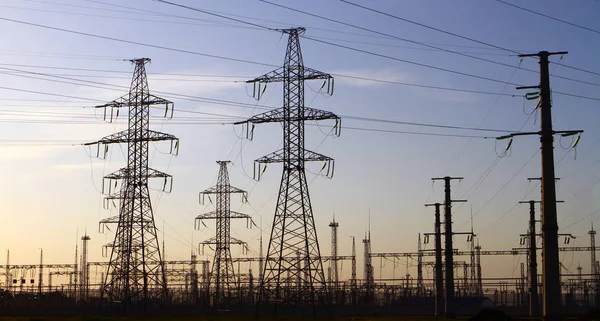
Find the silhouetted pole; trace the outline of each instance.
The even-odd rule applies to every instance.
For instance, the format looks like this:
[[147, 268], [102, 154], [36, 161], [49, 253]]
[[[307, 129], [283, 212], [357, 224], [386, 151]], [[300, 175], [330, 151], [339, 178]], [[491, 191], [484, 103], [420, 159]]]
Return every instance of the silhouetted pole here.
[[518, 203], [526, 203], [530, 205], [529, 234], [529, 254], [530, 276], [530, 316], [539, 316], [538, 286], [537, 279], [537, 255], [536, 236], [535, 203], [540, 203], [533, 200], [528, 201], [522, 201]]
[[443, 283], [442, 258], [441, 231], [441, 222], [440, 203], [433, 204], [427, 204], [424, 206], [435, 206], [435, 316], [442, 316], [444, 311], [444, 306], [442, 302], [444, 295]]
[[447, 176], [442, 178], [432, 178], [432, 180], [444, 180], [445, 184], [445, 201], [444, 205], [445, 211], [444, 210], [445, 240], [445, 316], [454, 316], [454, 276], [453, 269], [454, 265], [453, 260], [453, 248], [452, 241], [453, 235], [452, 228], [451, 207], [453, 202], [467, 202], [464, 200], [451, 200], [451, 186], [450, 184], [451, 180], [460, 179], [464, 179], [461, 177], [451, 177]]
[[[561, 311], [560, 276], [558, 250], [558, 230], [556, 204], [555, 179], [553, 145], [553, 135], [560, 134], [564, 137], [582, 133], [582, 130], [554, 131], [552, 127], [549, 69], [549, 56], [567, 54], [567, 52], [552, 52], [542, 51], [535, 54], [518, 55], [522, 57], [538, 57], [540, 66], [540, 84], [536, 86], [517, 87], [517, 89], [539, 89], [539, 104], [541, 124], [541, 131], [535, 132], [526, 132], [514, 133], [496, 138], [503, 139], [526, 135], [539, 135], [541, 144], [542, 171], [541, 186], [542, 191], [541, 204], [542, 239], [542, 252], [543, 314], [546, 321], [559, 320]], [[528, 93], [526, 97], [534, 99], [537, 93]], [[573, 146], [577, 145], [578, 139]]]
[[540, 108], [541, 130], [540, 134], [542, 166], [542, 179], [541, 183], [542, 191], [541, 199], [542, 245], [542, 257], [543, 309], [543, 314], [547, 320], [556, 320], [560, 318], [561, 298], [558, 244], [558, 230], [556, 204], [555, 177], [553, 145], [553, 137], [554, 133], [552, 126], [549, 67], [549, 55], [564, 55], [568, 52], [553, 52], [542, 51], [536, 54], [520, 55], [520, 57], [539, 57], [540, 71], [540, 85], [535, 87], [540, 89]]

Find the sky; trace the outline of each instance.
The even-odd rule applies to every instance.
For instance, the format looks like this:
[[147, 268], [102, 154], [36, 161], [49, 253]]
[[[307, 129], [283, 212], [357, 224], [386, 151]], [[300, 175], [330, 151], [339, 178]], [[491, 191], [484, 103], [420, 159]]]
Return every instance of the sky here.
[[[494, 139], [509, 132], [540, 130], [535, 100], [526, 100], [515, 85], [532, 86], [539, 84], [538, 62], [531, 58], [519, 59], [518, 54], [542, 51], [569, 51], [567, 55], [550, 57], [554, 130], [585, 130], [575, 149], [573, 137], [555, 139], [557, 192], [560, 232], [577, 236], [567, 246], [589, 246], [588, 231], [600, 212], [600, 153], [599, 104], [600, 68], [597, 63], [600, 23], [596, 18], [600, 2], [591, 0], [563, 1], [553, 0], [507, 1], [480, 0], [446, 1], [436, 0], [372, 1], [359, 3], [380, 13], [339, 1], [275, 1], [271, 3], [253, 0], [204, 1], [176, 0], [172, 2], [202, 9], [204, 13], [150, 0], [117, 1], [111, 0], [2, 0], [0, 16], [0, 169], [0, 209], [5, 223], [0, 226], [0, 249], [10, 250], [12, 264], [35, 264], [42, 248], [46, 263], [73, 263], [76, 246], [84, 232], [90, 236], [89, 261], [106, 261], [101, 247], [113, 240], [111, 231], [99, 229], [98, 221], [117, 214], [115, 207], [103, 208], [102, 177], [125, 165], [124, 146], [112, 145], [105, 160], [95, 158], [95, 151], [81, 145], [126, 128], [125, 110], [113, 124], [103, 121], [102, 111], [93, 107], [127, 94], [133, 66], [127, 59], [147, 57], [153, 61], [146, 66], [151, 93], [175, 102], [175, 116], [165, 121], [160, 110], [152, 110], [151, 128], [180, 137], [180, 155], [170, 156], [168, 143], [151, 144], [150, 166], [173, 175], [173, 192], [162, 194], [160, 180], [151, 185], [156, 224], [169, 260], [188, 259], [191, 251], [200, 251], [200, 257], [211, 260], [211, 249], [198, 249], [197, 243], [214, 235], [214, 221], [195, 231], [193, 218], [214, 208], [210, 201], [199, 205], [197, 193], [215, 184], [218, 171], [217, 160], [232, 160], [229, 170], [232, 184], [249, 192], [247, 205], [234, 196], [231, 209], [251, 215], [257, 226], [248, 230], [244, 221], [232, 221], [232, 236], [248, 241], [249, 254], [233, 247], [233, 256], [257, 256], [261, 234], [267, 245], [281, 174], [281, 164], [270, 164], [259, 182], [253, 179], [253, 160], [280, 148], [282, 136], [279, 124], [257, 124], [252, 140], [246, 139], [246, 129], [231, 123], [282, 105], [282, 84], [270, 84], [259, 102], [252, 97], [252, 87], [243, 82], [266, 73], [283, 64], [287, 38], [275, 29], [306, 27], [301, 43], [305, 65], [335, 76], [334, 96], [324, 94], [320, 80], [306, 83], [305, 106], [331, 111], [342, 117], [341, 137], [333, 136], [334, 121], [307, 123], [306, 148], [336, 159], [333, 179], [324, 178], [321, 164], [307, 164], [307, 175], [322, 255], [330, 255], [331, 241], [329, 223], [334, 215], [339, 224], [339, 255], [350, 255], [352, 237], [356, 237], [360, 278], [362, 274], [362, 239], [370, 225], [373, 252], [416, 252], [418, 233], [433, 232], [433, 210], [423, 204], [443, 201], [444, 187], [431, 177], [459, 176], [465, 179], [452, 182], [452, 198], [469, 200], [452, 208], [455, 231], [469, 231], [472, 223], [480, 245], [487, 251], [519, 247], [519, 234], [527, 232], [528, 208], [517, 201], [540, 199], [539, 183], [526, 178], [541, 176], [538, 137], [517, 137], [506, 151], [507, 142]], [[482, 257], [484, 276], [517, 277], [523, 257]], [[415, 273], [416, 262], [375, 261], [375, 279]], [[565, 270], [574, 274], [579, 263], [589, 272], [589, 253], [562, 252], [560, 256]], [[514, 4], [573, 24], [563, 23], [508, 5]], [[469, 249], [464, 236], [456, 235], [455, 248]], [[342, 263], [341, 277], [349, 277], [350, 262]]]

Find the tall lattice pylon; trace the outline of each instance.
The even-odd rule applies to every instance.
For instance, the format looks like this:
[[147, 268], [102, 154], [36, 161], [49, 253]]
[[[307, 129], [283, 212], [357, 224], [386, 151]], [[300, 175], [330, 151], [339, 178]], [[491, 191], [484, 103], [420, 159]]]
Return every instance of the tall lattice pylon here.
[[[110, 260], [106, 275], [105, 285], [100, 294], [111, 302], [118, 302], [126, 306], [140, 304], [145, 307], [150, 303], [159, 302], [167, 297], [166, 282], [148, 186], [148, 179], [153, 178], [163, 178], [165, 182], [163, 190], [169, 192], [172, 176], [148, 167], [148, 149], [150, 142], [171, 141], [171, 150], [174, 154], [178, 148], [178, 139], [172, 135], [155, 131], [149, 129], [150, 105], [165, 105], [165, 116], [172, 116], [172, 102], [150, 94], [146, 75], [145, 66], [151, 59], [145, 58], [131, 60], [135, 67], [129, 93], [109, 103], [96, 107], [104, 109], [105, 120], [113, 122], [120, 108], [129, 108], [128, 129], [105, 137], [88, 145], [98, 145], [98, 156], [106, 156], [108, 144], [123, 143], [127, 144], [127, 166], [104, 177], [108, 184], [103, 182], [103, 192], [109, 195], [105, 198], [110, 202], [119, 201], [119, 216], [102, 220], [101, 224], [117, 223], [114, 241], [105, 246], [111, 249]], [[122, 181], [120, 191], [114, 192], [118, 179]]]
[[281, 302], [293, 305], [309, 304], [314, 308], [314, 302], [324, 302], [322, 295], [327, 291], [317, 236], [305, 172], [305, 161], [326, 161], [327, 175], [333, 174], [333, 159], [305, 149], [305, 121], [335, 119], [337, 128], [338, 116], [330, 112], [304, 107], [304, 84], [306, 80], [321, 79], [325, 81], [323, 87], [327, 85], [328, 93], [333, 94], [333, 79], [330, 75], [304, 66], [300, 45], [300, 35], [305, 32], [304, 28], [282, 30], [289, 38], [283, 67], [247, 82], [255, 84], [255, 93], [261, 94], [261, 83], [283, 82], [283, 107], [254, 116], [242, 123], [254, 124], [275, 122], [283, 124], [283, 148], [257, 160], [259, 177], [261, 172], [261, 164], [274, 163], [283, 163], [283, 173], [267, 253], [264, 276], [260, 289], [260, 304], [269, 303], [277, 304]]
[[212, 269], [209, 278], [209, 290], [210, 284], [214, 284], [213, 295], [213, 305], [227, 304], [227, 300], [231, 298], [231, 291], [235, 286], [236, 281], [230, 249], [231, 244], [241, 245], [243, 250], [247, 248], [247, 244], [241, 240], [231, 237], [231, 232], [230, 223], [231, 219], [246, 219], [249, 227], [252, 223], [249, 215], [230, 210], [231, 198], [231, 194], [238, 193], [242, 194], [242, 201], [246, 201], [247, 193], [241, 189], [231, 186], [227, 166], [231, 161], [216, 161], [220, 165], [218, 176], [218, 180], [216, 185], [200, 193], [201, 197], [201, 203], [203, 203], [204, 196], [216, 195], [216, 206], [215, 210], [205, 214], [202, 214], [196, 217], [196, 229], [202, 220], [213, 219], [216, 221], [216, 236], [200, 243], [202, 247], [209, 245], [215, 245], [215, 251]]

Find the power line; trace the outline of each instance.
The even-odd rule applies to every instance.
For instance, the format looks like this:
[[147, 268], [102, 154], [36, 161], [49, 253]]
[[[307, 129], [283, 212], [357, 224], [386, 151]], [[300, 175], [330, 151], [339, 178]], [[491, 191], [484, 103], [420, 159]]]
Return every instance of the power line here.
[[172, 21], [158, 20], [146, 19], [127, 17], [122, 17], [106, 15], [90, 14], [85, 13], [71, 12], [52, 10], [33, 8], [21, 7], [5, 5], [0, 5], [1, 8], [15, 9], [29, 11], [52, 13], [78, 16], [99, 18], [108, 19], [112, 19], [132, 21], [136, 21], [158, 23], [176, 24], [197, 26], [228, 27], [246, 28], [248, 27], [227, 24], [220, 22], [213, 22], [207, 21], [207, 24], [194, 23], [188, 22]]
[[[159, 49], [207, 57], [212, 58], [245, 63], [264, 66], [278, 67], [274, 65], [241, 59], [209, 54], [187, 50], [179, 49], [127, 40], [93, 34], [55, 27], [2, 17], [0, 17], [1, 20], [53, 30], [76, 34], [85, 36], [92, 37], [119, 42], [132, 44]], [[304, 36], [303, 38], [346, 49], [376, 56], [423, 67], [456, 74], [499, 83], [506, 83], [492, 78], [471, 74], [430, 65], [393, 57], [368, 51], [333, 43]], [[591, 100], [600, 101], [600, 98], [595, 98], [557, 92], [554, 93]], [[519, 84], [509, 83], [508, 84], [519, 86]]]
[[[520, 95], [508, 94], [494, 92], [466, 89], [445, 87], [421, 84], [410, 83], [388, 80], [342, 74], [335, 74], [334, 72], [333, 76], [357, 80], [369, 81], [373, 82], [396, 85], [431, 89], [448, 91], [469, 93], [487, 95], [514, 97], [520, 97]], [[101, 69], [77, 68], [52, 66], [17, 64], [6, 64], [0, 63], [0, 66], [7, 66], [33, 68], [79, 71], [117, 73], [130, 74], [126, 71]], [[148, 73], [148, 75], [165, 75], [172, 76], [195, 77], [211, 77], [234, 78], [244, 79], [252, 77], [229, 75], [196, 74], [166, 73]]]
[[428, 29], [436, 31], [466, 40], [505, 51], [517, 54], [521, 54], [520, 52], [502, 47], [486, 42], [478, 40], [451, 32], [434, 27], [394, 15], [371, 8], [354, 3], [346, 0], [340, 0], [341, 2], [370, 11], [390, 17], [396, 19], [409, 23], [417, 25]]
[[75, 96], [58, 94], [51, 93], [32, 90], [21, 89], [17, 88], [10, 87], [0, 86], [0, 89], [8, 90], [13, 91], [29, 93], [44, 95], [54, 96], [59, 97], [69, 98], [81, 100], [90, 101], [102, 102], [101, 100], [95, 99], [84, 98]]
[[[413, 43], [451, 53], [479, 60], [512, 68], [512, 65], [507, 64], [458, 52], [430, 45], [416, 41], [402, 38], [361, 27], [336, 20], [312, 14], [303, 11], [272, 3], [265, 0], [260, 0], [263, 2], [306, 14], [349, 26], [393, 38]], [[275, 29], [261, 25], [212, 12], [164, 0], [154, 0], [159, 2], [215, 16], [225, 19], [261, 28], [272, 31], [278, 31]], [[455, 73], [463, 75], [469, 75], [481, 79], [491, 81], [496, 81], [491, 78], [472, 75], [455, 71], [452, 71], [442, 68], [401, 59], [394, 59], [396, 60], [438, 70]], [[304, 36], [304, 38], [325, 43], [336, 46], [340, 46], [350, 50], [357, 50], [366, 53], [366, 51], [336, 44], [333, 43]], [[600, 86], [600, 84], [597, 84], [575, 79], [564, 77], [558, 77], [568, 80], [595, 86]], [[391, 57], [370, 52], [370, 54], [391, 58]], [[524, 70], [537, 73], [537, 71], [523, 68]], [[490, 46], [494, 45], [488, 44]]]
[[2, 17], [0, 17], [0, 20], [21, 24], [63, 32], [75, 34], [107, 40], [124, 43], [132, 44], [141, 46], [170, 51], [189, 54], [224, 60], [245, 63], [264, 66], [275, 67], [275, 65], [266, 64], [242, 59], [226, 57], [222, 56], [203, 53], [189, 50], [179, 49], [164, 46], [156, 45], [134, 41], [99, 35], [67, 29], [34, 23]]
[[[370, 32], [396, 39], [417, 44], [428, 47], [434, 48], [440, 50], [465, 56], [476, 59], [512, 67], [512, 65], [505, 64], [498, 62], [453, 51], [425, 44], [424, 43], [395, 36], [359, 26], [334, 19], [311, 13], [301, 10], [285, 6], [264, 0], [259, 0], [262, 2], [289, 10], [307, 15], [328, 21]], [[322, 40], [305, 36], [303, 38], [342, 48], [349, 50], [365, 53], [372, 55], [394, 60], [423, 67], [435, 69], [436, 70], [448, 72], [476, 78], [489, 81], [498, 82], [502, 82], [495, 79], [470, 74], [425, 64], [389, 56], [351, 47]], [[513, 85], [520, 86], [515, 84], [510, 84]]]
[[[64, 70], [79, 71], [100, 72], [109, 73], [113, 73], [130, 74], [129, 71], [116, 70], [104, 69], [78, 68], [69, 67], [49, 66], [40, 65], [18, 64], [14, 64], [0, 63], [0, 66], [23, 67], [29, 68], [52, 69]], [[250, 78], [250, 76], [230, 75], [201, 74], [172, 73], [150, 73], [149, 71], [148, 75], [158, 76], [159, 75], [171, 76], [194, 77], [206, 77], [229, 78], [238, 78], [242, 79]]]
[[[458, 126], [431, 124], [412, 122], [407, 122], [370, 118], [354, 116], [343, 116], [351, 119], [375, 122], [381, 122], [408, 125], [440, 128], [449, 129], [454, 129], [471, 130], [491, 132], [510, 132], [510, 130], [490, 129]], [[118, 88], [127, 88], [123, 86], [116, 85], [92, 81], [81, 80], [73, 78], [58, 76], [54, 76], [42, 73], [32, 72], [9, 68], [0, 67], [0, 69], [15, 71], [44, 76], [46, 76], [92, 84], [94, 85], [80, 84], [56, 80], [20, 75], [14, 75], [24, 77], [56, 82], [86, 86], [95, 88], [99, 88], [111, 90], [119, 90]], [[224, 104], [237, 107], [247, 107], [240, 103], [203, 97], [192, 97], [185, 95], [177, 94], [173, 93], [156, 91], [158, 93], [173, 96], [179, 96], [194, 99], [199, 99], [205, 102], [207, 101], [212, 103], [216, 102], [220, 104]], [[97, 85], [115, 87], [117, 88], [111, 88], [97, 86]], [[221, 114], [212, 114], [216, 116], [224, 116]], [[258, 108], [257, 105], [252, 105], [252, 108]]]
[[[453, 134], [431, 133], [422, 132], [406, 131], [389, 130], [379, 129], [366, 128], [348, 127], [343, 127], [344, 131], [345, 130], [367, 131], [372, 132], [392, 133], [399, 134], [415, 135], [434, 136], [447, 137], [470, 138], [476, 138], [483, 139], [494, 138], [496, 137], [486, 136], [467, 135]], [[316, 126], [317, 125], [307, 124], [306, 125]]]
[[[42, 73], [26, 71], [17, 69], [0, 67], [2, 69], [38, 75], [55, 78], [64, 79], [72, 81], [77, 81], [86, 84], [72, 83], [74, 82], [55, 80], [42, 78], [22, 75], [11, 74], [11, 75], [56, 82], [99, 88], [110, 90], [120, 90], [117, 88], [127, 88], [124, 86], [116, 85], [93, 81], [83, 80], [60, 76], [55, 76]], [[432, 127], [451, 129], [456, 129], [471, 130], [491, 132], [509, 132], [511, 130], [491, 129], [445, 125], [429, 124], [410, 122], [405, 122], [379, 119], [353, 116], [343, 116], [352, 119], [390, 123], [419, 126]], [[257, 107], [258, 105], [249, 104], [217, 99], [202, 97], [197, 97], [167, 92], [155, 91], [158, 93], [190, 100], [198, 100], [203, 102], [216, 103], [236, 107], [270, 109], [268, 106]], [[215, 116], [224, 116], [221, 114], [211, 114]], [[108, 88], [101, 86], [109, 86]], [[207, 115], [211, 113], [203, 113]]]
[[173, 6], [174, 6], [187, 9], [198, 12], [214, 16], [233, 21], [261, 28], [272, 31], [276, 31], [276, 29], [273, 29], [268, 27], [253, 23], [230, 17], [213, 12], [211, 12], [197, 8], [192, 7], [164, 0], [153, 0], [155, 1]]
[[456, 126], [446, 125], [432, 124], [412, 122], [399, 121], [393, 120], [379, 119], [363, 117], [354, 116], [340, 115], [341, 118], [374, 122], [387, 123], [416, 126], [431, 127], [449, 129], [471, 130], [473, 131], [496, 132], [514, 132], [509, 129], [503, 130], [505, 129], [491, 129], [476, 127], [470, 127]]
[[[519, 55], [521, 54], [520, 52], [510, 49], [505, 48], [486, 42], [481, 41], [437, 28], [410, 20], [394, 15], [354, 3], [346, 0], [340, 0], [341, 2], [389, 17], [410, 23], [456, 37], [495, 48]], [[492, 60], [474, 56], [468, 54], [428, 45], [421, 42], [401, 38], [386, 34], [390, 37], [397, 39], [414, 43], [450, 53], [452, 53], [478, 60], [503, 66], [508, 67], [512, 67], [511, 65]], [[594, 86], [600, 86], [599, 84], [580, 80], [562, 76], [555, 76], [553, 77], [562, 79], [581, 83]], [[385, 34], [374, 30], [360, 27], [355, 25], [347, 24], [347, 25], [379, 34]], [[539, 71], [525, 68], [521, 68], [521, 69], [530, 72], [537, 73]], [[572, 67], [573, 69], [582, 70], [582, 69]], [[294, 9], [286, 7], [287, 9], [294, 10]], [[319, 16], [324, 19], [328, 19], [327, 18]], [[339, 21], [331, 20], [340, 23]]]
[[[450, 50], [437, 47], [420, 42], [398, 37], [384, 33], [365, 28], [317, 15], [277, 4], [263, 0], [260, 1], [273, 5], [305, 14], [323, 19], [366, 31], [382, 35], [404, 41], [413, 43], [443, 51], [452, 53], [492, 63], [510, 67], [514, 67], [508, 64], [504, 64], [499, 62], [469, 55]], [[493, 79], [450, 70], [443, 68], [396, 58], [359, 49], [337, 44], [314, 38], [303, 36], [303, 38], [347, 49], [395, 60], [406, 63], [417, 65], [422, 67], [431, 68], [442, 71], [450, 72], [462, 75], [490, 81], [498, 82], [498, 80]], [[199, 9], [177, 4], [163, 0], [154, 0], [163, 3], [165, 3], [212, 15], [242, 23], [263, 28], [276, 31], [270, 28], [245, 21], [217, 14], [212, 13]], [[528, 70], [534, 72], [538, 71]], [[518, 84], [512, 84], [518, 86]]]
[[[600, 76], [600, 73], [588, 70], [581, 68], [571, 66], [563, 64], [560, 64], [561, 66], [566, 68], [575, 70], [580, 71], [586, 73], [595, 75]], [[558, 65], [560, 63], [551, 62], [549, 63]]]
[[369, 51], [365, 50], [334, 43], [313, 38], [307, 36], [303, 36], [302, 38], [325, 44], [336, 47], [342, 48], [353, 51], [367, 54], [379, 57], [397, 61], [418, 66], [436, 70], [451, 73], [474, 78], [498, 83], [507, 84], [518, 86], [520, 85], [513, 83], [505, 82], [500, 80], [468, 73], [458, 71], [421, 63], [403, 59]]
[[[114, 4], [96, 0], [86, 0], [84, 1], [115, 7], [129, 9], [142, 12], [152, 13], [153, 16], [161, 16], [174, 17], [182, 19], [206, 21], [216, 23], [216, 21], [195, 18], [170, 14], [138, 8]], [[239, 15], [209, 10], [204, 10], [210, 13], [217, 13], [229, 16], [230, 17], [235, 17], [265, 22], [282, 26], [288, 27], [290, 26], [289, 22], [284, 22], [252, 17], [251, 16]], [[313, 26], [304, 26], [309, 29], [341, 34], [372, 38], [389, 39], [389, 37], [380, 37], [359, 33], [315, 27]], [[442, 46], [467, 48], [484, 49], [490, 50], [493, 48], [471, 46], [452, 44], [444, 44], [440, 43], [424, 42], [424, 43]], [[249, 27], [249, 29], [262, 30], [265, 28], [255, 28]], [[243, 28], [243, 27], [236, 25], [227, 25], [230, 26]], [[86, 7], [82, 8], [96, 9], [100, 8]], [[124, 11], [130, 13], [132, 11]], [[525, 51], [532, 51], [530, 50], [522, 50]]]
[[[515, 177], [527, 166], [540, 151], [536, 149], [536, 152], [526, 161], [524, 165], [520, 167], [510, 179], [490, 198], [477, 210], [475, 214], [472, 215], [470, 219], [474, 218], [476, 216], [498, 195], [502, 192]], [[468, 221], [464, 223], [457, 229], [461, 229], [464, 225], [468, 223]]]
[[516, 5], [500, 0], [495, 0], [498, 2], [527, 12], [540, 16], [565, 24], [585, 30], [599, 34], [600, 34], [600, 31], [590, 28], [577, 24], [564, 20], [544, 14]]

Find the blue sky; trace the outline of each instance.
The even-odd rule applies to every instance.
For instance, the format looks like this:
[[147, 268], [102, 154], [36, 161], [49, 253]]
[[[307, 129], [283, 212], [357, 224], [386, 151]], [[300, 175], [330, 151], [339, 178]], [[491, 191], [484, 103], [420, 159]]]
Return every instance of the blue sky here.
[[[3, 167], [0, 206], [6, 222], [0, 228], [2, 248], [10, 250], [13, 263], [34, 263], [41, 247], [48, 262], [72, 262], [76, 237], [86, 229], [91, 238], [90, 261], [103, 260], [100, 246], [111, 241], [112, 233], [98, 233], [98, 221], [117, 212], [102, 209], [101, 177], [123, 166], [123, 149], [112, 145], [107, 161], [93, 159], [81, 143], [95, 140], [125, 127], [124, 117], [115, 124], [106, 124], [92, 106], [124, 95], [133, 67], [123, 59], [150, 57], [153, 62], [147, 66], [151, 91], [175, 102], [175, 119], [165, 122], [157, 110], [151, 126], [181, 138], [179, 157], [166, 156], [167, 144], [156, 144], [150, 166], [174, 175], [174, 190], [169, 196], [154, 192], [155, 221], [165, 238], [168, 259], [186, 259], [197, 242], [210, 238], [215, 225], [194, 232], [193, 217], [212, 209], [211, 204], [199, 205], [197, 193], [215, 183], [218, 169], [215, 160], [232, 160], [231, 183], [250, 192], [248, 206], [234, 200], [233, 209], [252, 214], [267, 240], [281, 173], [281, 165], [270, 165], [260, 183], [252, 180], [252, 160], [277, 149], [281, 143], [281, 128], [274, 124], [256, 126], [253, 141], [244, 140], [243, 128], [228, 124], [262, 111], [252, 105], [281, 106], [282, 86], [269, 85], [261, 102], [255, 102], [243, 81], [263, 74], [275, 68], [164, 49], [169, 48], [272, 65], [282, 65], [287, 39], [279, 33], [152, 1], [4, 0], [0, 2], [0, 58], [0, 122], [0, 161]], [[527, 230], [528, 208], [520, 200], [539, 199], [539, 185], [525, 178], [540, 176], [539, 138], [518, 137], [505, 157], [500, 157], [507, 143], [492, 139], [502, 133], [412, 126], [344, 118], [341, 138], [331, 137], [333, 121], [307, 126], [307, 148], [337, 159], [333, 180], [317, 175], [321, 164], [309, 164], [307, 172], [323, 255], [330, 252], [329, 222], [334, 212], [339, 223], [339, 254], [350, 254], [350, 236], [356, 236], [359, 254], [370, 210], [373, 252], [415, 252], [417, 233], [432, 232], [433, 211], [422, 204], [443, 200], [443, 186], [429, 178], [448, 175], [465, 177], [462, 182], [453, 182], [453, 196], [470, 202], [455, 206], [455, 229], [468, 230], [471, 213], [483, 249], [505, 249], [519, 246], [519, 235]], [[538, 131], [540, 119], [532, 112], [536, 102], [528, 101], [510, 84], [537, 85], [539, 78], [535, 59], [520, 59], [511, 53], [364, 10], [339, 1], [277, 2], [294, 8], [379, 32], [373, 33], [256, 1], [174, 1], [274, 28], [307, 27], [302, 46], [305, 66], [338, 75], [373, 78], [387, 81], [493, 93], [487, 94], [426, 88], [337, 77], [334, 96], [328, 97], [319, 91], [320, 81], [306, 86], [306, 105], [348, 116], [421, 123], [519, 131]], [[366, 1], [365, 6], [457, 34], [523, 53], [569, 50], [569, 55], [552, 57], [552, 87], [555, 91], [598, 99], [599, 76], [571, 68], [600, 72], [596, 59], [600, 34], [541, 17], [492, 0], [438, 1]], [[553, 94], [554, 130], [581, 129], [586, 130], [576, 150], [569, 149], [572, 139], [555, 139], [558, 186], [560, 231], [578, 236], [570, 245], [588, 246], [587, 232], [599, 206], [598, 170], [600, 133], [597, 127], [598, 100]], [[597, 30], [600, 24], [595, 18], [600, 2], [590, 0], [562, 1], [533, 0], [517, 4], [539, 12]], [[486, 276], [515, 276], [522, 258], [483, 258]], [[245, 230], [245, 222], [233, 222], [233, 235], [249, 242], [252, 257], [257, 254], [260, 229]], [[566, 268], [573, 273], [579, 263], [588, 270], [588, 253], [560, 254]], [[393, 263], [376, 263], [375, 276], [391, 277]], [[325, 44], [316, 39], [396, 58], [390, 59]], [[8, 19], [96, 35], [104, 39], [5, 20]], [[492, 79], [484, 80], [421, 66], [428, 65]], [[236, 106], [201, 101], [198, 97], [241, 102]], [[114, 41], [107, 37], [149, 44], [163, 49]], [[506, 64], [500, 65], [448, 52], [452, 51]], [[474, 138], [419, 135], [415, 133], [478, 136]], [[445, 49], [439, 50], [396, 39], [403, 38]], [[462, 236], [455, 237], [458, 249], [467, 249]], [[341, 276], [348, 276], [350, 264], [345, 264]], [[399, 265], [395, 273], [404, 273], [405, 265]], [[59, 96], [30, 93], [26, 91], [46, 92]], [[208, 116], [199, 112], [233, 116]]]

